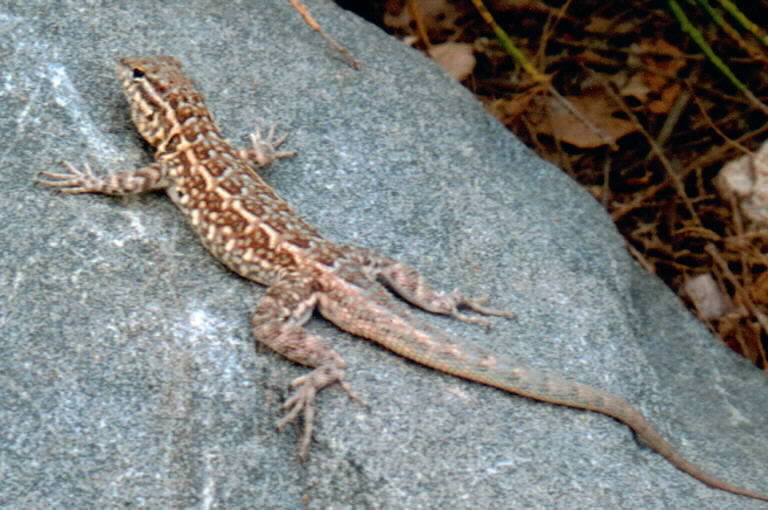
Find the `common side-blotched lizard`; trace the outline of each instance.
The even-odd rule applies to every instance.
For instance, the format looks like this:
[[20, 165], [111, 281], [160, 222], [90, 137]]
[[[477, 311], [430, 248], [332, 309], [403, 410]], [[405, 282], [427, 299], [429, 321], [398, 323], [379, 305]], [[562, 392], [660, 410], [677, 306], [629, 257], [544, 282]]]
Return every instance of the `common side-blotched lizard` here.
[[179, 61], [169, 56], [122, 58], [117, 69], [138, 132], [156, 149], [155, 162], [143, 168], [100, 177], [66, 164], [69, 174], [42, 172], [49, 179], [38, 181], [67, 193], [133, 194], [163, 189], [186, 217], [210, 252], [238, 275], [268, 286], [251, 319], [255, 338], [291, 360], [314, 369], [291, 383], [296, 392], [285, 402], [286, 416], [277, 423], [280, 428], [304, 412], [304, 428], [299, 451], [304, 457], [310, 444], [314, 414], [313, 401], [318, 391], [337, 382], [356, 399], [345, 378], [345, 362], [327, 341], [303, 329], [315, 309], [343, 330], [374, 341], [403, 356], [440, 371], [542, 401], [595, 411], [616, 418], [632, 428], [642, 439], [681, 470], [714, 488], [766, 501], [768, 495], [736, 487], [706, 473], [680, 455], [627, 400], [607, 392], [533, 369], [452, 337], [411, 316], [406, 306], [388, 291], [387, 287], [414, 305], [431, 312], [479, 323], [485, 319], [467, 316], [458, 309], [466, 308], [485, 315], [505, 315], [457, 293], [445, 294], [434, 291], [416, 270], [366, 248], [336, 245], [327, 240], [301, 218], [254, 170], [290, 153], [275, 152], [283, 140], [275, 140], [272, 131], [266, 139], [254, 135], [252, 149], [236, 150], [223, 137], [193, 83], [183, 74]]

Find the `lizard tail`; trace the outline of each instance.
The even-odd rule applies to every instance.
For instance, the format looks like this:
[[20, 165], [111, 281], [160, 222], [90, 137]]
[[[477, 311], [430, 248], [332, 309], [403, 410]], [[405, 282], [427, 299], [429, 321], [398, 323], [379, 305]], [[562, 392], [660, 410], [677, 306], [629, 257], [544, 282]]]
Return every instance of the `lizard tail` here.
[[610, 416], [626, 424], [645, 442], [675, 466], [692, 477], [714, 488], [759, 500], [768, 501], [768, 495], [734, 486], [707, 473], [678, 453], [672, 445], [660, 435], [645, 417], [626, 400], [618, 396], [591, 386], [571, 381], [555, 375], [535, 370], [523, 364], [499, 357], [474, 343], [462, 341], [411, 317], [406, 309], [382, 290], [368, 296], [368, 300], [345, 307], [344, 311], [333, 309], [340, 304], [333, 302], [321, 303], [320, 312], [341, 328], [362, 337], [368, 338], [401, 356], [442, 372], [484, 384], [540, 401], [593, 411]]
[[646, 443], [679, 469], [705, 484], [717, 489], [763, 501], [768, 501], [768, 495], [735, 486], [707, 473], [678, 453], [674, 447], [658, 433], [642, 413], [621, 397], [585, 384], [574, 382], [555, 375], [537, 371], [527, 367], [508, 364], [494, 358], [487, 358], [484, 369], [478, 370], [478, 364], [463, 367], [455, 363], [423, 359], [415, 360], [434, 368], [461, 377], [540, 401], [598, 412], [612, 417], [626, 424]]

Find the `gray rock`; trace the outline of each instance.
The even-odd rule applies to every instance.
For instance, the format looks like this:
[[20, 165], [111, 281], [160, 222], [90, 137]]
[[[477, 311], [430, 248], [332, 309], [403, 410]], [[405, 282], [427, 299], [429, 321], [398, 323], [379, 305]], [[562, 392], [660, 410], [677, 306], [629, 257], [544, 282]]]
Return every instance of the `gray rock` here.
[[130, 3], [130, 7], [0, 2], [1, 113], [0, 222], [0, 424], [0, 505], [6, 508], [670, 508], [765, 508], [764, 504], [710, 489], [674, 468], [659, 455], [637, 443], [626, 426], [599, 414], [539, 403], [428, 370], [315, 319], [309, 328], [332, 339], [349, 364], [352, 386], [371, 403], [365, 410], [336, 387], [321, 393], [310, 460], [302, 465], [295, 457], [299, 428], [274, 431], [289, 381], [307, 370], [252, 344], [248, 317], [263, 289], [228, 272], [204, 251], [171, 203], [160, 193], [128, 198], [60, 195], [31, 183], [37, 171], [62, 169], [59, 162], [91, 163], [99, 173], [136, 168], [152, 158], [129, 121], [126, 105], [112, 72], [116, 57], [133, 54], [172, 54], [182, 59], [229, 138], [242, 146], [255, 126], [276, 123], [292, 135], [287, 146], [300, 154], [263, 172], [278, 191], [331, 239], [374, 247], [419, 267], [440, 289], [459, 287], [518, 313], [517, 320], [495, 320], [492, 332], [448, 319], [418, 314], [428, 321], [494, 350], [622, 395], [641, 408], [684, 455], [727, 481], [768, 492], [768, 395], [765, 376], [725, 349], [681, 307], [675, 296], [628, 258], [621, 239], [597, 203], [559, 171], [538, 159], [484, 112], [472, 96], [423, 57], [325, 0], [309, 2], [316, 18], [365, 65], [359, 73], [342, 63], [284, 1], [228, 3], [199, 1]]

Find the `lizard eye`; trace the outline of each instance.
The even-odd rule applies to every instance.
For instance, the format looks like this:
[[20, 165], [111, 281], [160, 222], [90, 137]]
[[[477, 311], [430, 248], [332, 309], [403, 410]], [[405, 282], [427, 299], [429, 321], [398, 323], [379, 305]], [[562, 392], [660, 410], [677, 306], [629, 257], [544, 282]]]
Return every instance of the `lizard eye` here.
[[145, 74], [142, 70], [138, 68], [134, 68], [133, 71], [133, 78], [136, 79], [144, 78]]

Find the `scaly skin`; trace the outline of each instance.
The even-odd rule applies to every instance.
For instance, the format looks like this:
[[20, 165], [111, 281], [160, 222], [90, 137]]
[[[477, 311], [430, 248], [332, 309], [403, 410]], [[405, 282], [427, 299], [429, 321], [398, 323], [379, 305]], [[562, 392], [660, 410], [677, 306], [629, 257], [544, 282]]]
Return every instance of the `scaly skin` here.
[[289, 410], [277, 426], [282, 427], [303, 412], [305, 427], [300, 446], [300, 455], [305, 456], [310, 442], [314, 415], [313, 401], [318, 391], [337, 382], [356, 399], [345, 378], [345, 363], [326, 339], [311, 334], [303, 328], [314, 309], [342, 329], [374, 341], [404, 357], [443, 372], [545, 402], [595, 411], [618, 419], [633, 429], [645, 442], [681, 470], [711, 487], [768, 502], [768, 495], [736, 487], [706, 473], [676, 452], [639, 411], [622, 398], [604, 391], [532, 369], [520, 363], [503, 358], [470, 343], [462, 342], [410, 316], [406, 306], [392, 297], [381, 282], [409, 302], [428, 311], [482, 324], [486, 320], [462, 314], [461, 307], [486, 315], [510, 315], [486, 308], [481, 301], [468, 299], [457, 293], [445, 294], [434, 291], [416, 270], [365, 248], [334, 245], [311, 227], [256, 174], [255, 169], [292, 154], [275, 152], [282, 140], [252, 136], [253, 148], [238, 151], [223, 139], [199, 92], [181, 70], [180, 62], [171, 57], [122, 58], [117, 69], [138, 131], [156, 149], [155, 162], [139, 170], [98, 177], [67, 164], [68, 174], [42, 172], [48, 179], [39, 181], [68, 193], [132, 194], [164, 189], [214, 256], [239, 275], [269, 287], [251, 319], [255, 338], [293, 361], [315, 369], [292, 383], [296, 391], [283, 406]]

